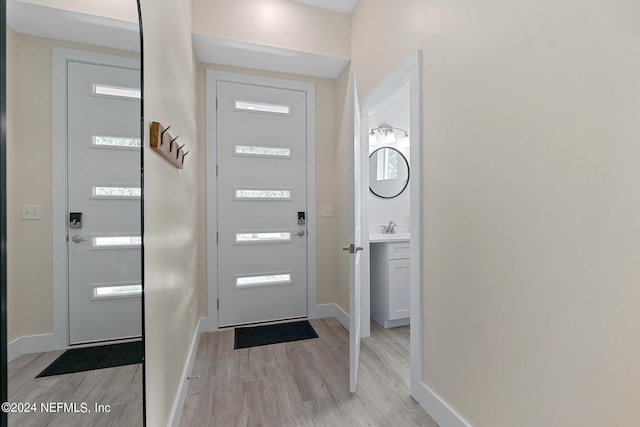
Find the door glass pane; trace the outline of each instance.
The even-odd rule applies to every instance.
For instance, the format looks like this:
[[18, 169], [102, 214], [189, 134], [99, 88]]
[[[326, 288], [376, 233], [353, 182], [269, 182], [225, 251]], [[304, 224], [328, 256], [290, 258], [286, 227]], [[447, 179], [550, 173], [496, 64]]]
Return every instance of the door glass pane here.
[[141, 191], [140, 187], [108, 186], [92, 186], [92, 196], [96, 198], [139, 198], [141, 195]]
[[291, 283], [291, 274], [275, 274], [273, 275], [262, 275], [258, 276], [238, 277], [236, 279], [236, 287], [246, 287], [266, 285], [281, 284], [286, 284]]
[[262, 147], [256, 146], [247, 146], [235, 145], [235, 154], [238, 155], [250, 156], [273, 157], [291, 157], [291, 150], [288, 148]]
[[113, 148], [117, 147], [136, 148], [141, 148], [141, 139], [139, 138], [110, 137], [106, 136], [93, 136], [92, 141], [92, 145], [96, 146]]
[[94, 298], [109, 298], [127, 296], [136, 296], [142, 294], [142, 288], [141, 284], [129, 284], [125, 285], [117, 285], [103, 286], [95, 287], [93, 294]]
[[235, 103], [235, 108], [238, 110], [242, 110], [252, 112], [263, 112], [279, 114], [289, 114], [290, 110], [290, 107], [286, 105], [280, 105], [274, 104], [246, 101], [237, 100]]
[[273, 232], [269, 233], [236, 233], [236, 243], [252, 243], [275, 242], [289, 242], [291, 239], [291, 233], [287, 232]]
[[235, 196], [237, 199], [260, 200], [260, 199], [283, 200], [291, 199], [291, 190], [282, 190], [260, 189], [235, 189]]
[[134, 99], [141, 99], [141, 90], [134, 88], [128, 88], [105, 85], [97, 84], [93, 84], [93, 94], [98, 95], [112, 97]]
[[124, 247], [131, 247], [140, 246], [142, 241], [140, 236], [102, 236], [98, 237], [93, 237], [93, 246], [96, 248], [104, 248], [109, 247], [113, 248]]

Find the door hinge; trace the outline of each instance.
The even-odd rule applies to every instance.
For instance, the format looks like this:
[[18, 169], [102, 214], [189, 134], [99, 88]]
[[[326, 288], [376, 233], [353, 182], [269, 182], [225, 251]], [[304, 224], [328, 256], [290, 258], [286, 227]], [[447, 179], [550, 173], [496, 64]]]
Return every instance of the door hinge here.
[[219, 303], [219, 299], [217, 299], [217, 309], [219, 309], [220, 304]]
[[218, 176], [218, 172], [219, 168], [217, 164], [216, 165], [216, 178]]
[[218, 99], [216, 96], [216, 111], [218, 108]]
[[220, 242], [219, 241], [219, 232], [216, 232], [216, 243]]

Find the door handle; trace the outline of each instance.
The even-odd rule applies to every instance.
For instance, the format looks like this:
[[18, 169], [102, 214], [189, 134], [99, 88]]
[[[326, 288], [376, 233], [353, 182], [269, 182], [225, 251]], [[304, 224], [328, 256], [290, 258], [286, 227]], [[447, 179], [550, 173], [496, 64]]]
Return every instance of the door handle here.
[[306, 234], [305, 230], [300, 230], [296, 232], [295, 235], [303, 237], [301, 236], [304, 236]]
[[71, 239], [74, 243], [78, 244], [82, 242], [87, 241], [86, 239], [85, 239], [79, 235], [73, 235]]
[[348, 246], [344, 246], [342, 249], [345, 251], [348, 251], [350, 254], [354, 254], [358, 252], [359, 251], [363, 251], [364, 249], [363, 247], [359, 246], [355, 246], [355, 244], [349, 244]]

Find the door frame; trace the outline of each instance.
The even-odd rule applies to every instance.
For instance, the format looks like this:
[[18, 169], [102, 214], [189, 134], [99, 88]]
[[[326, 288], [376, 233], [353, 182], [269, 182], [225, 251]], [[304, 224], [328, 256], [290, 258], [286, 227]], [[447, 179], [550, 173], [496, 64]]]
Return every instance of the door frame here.
[[315, 84], [307, 82], [216, 70], [207, 68], [205, 78], [205, 120], [206, 134], [205, 138], [206, 164], [206, 219], [207, 299], [207, 316], [203, 324], [205, 332], [218, 330], [218, 246], [216, 241], [218, 200], [217, 187], [217, 178], [215, 172], [217, 161], [217, 118], [216, 113], [217, 81], [223, 81], [264, 86], [299, 91], [306, 93], [306, 128], [307, 150], [306, 168], [307, 176], [307, 318], [314, 318], [316, 314], [316, 246], [317, 242], [316, 229], [316, 142], [316, 117]]
[[[422, 255], [423, 236], [422, 195], [423, 134], [422, 121], [422, 50], [417, 50], [376, 86], [363, 98], [361, 106], [361, 118], [363, 135], [368, 135], [369, 116], [389, 100], [404, 84], [409, 84], [410, 150], [410, 167], [411, 171], [410, 190], [411, 194], [410, 205], [411, 222], [410, 227], [411, 240], [410, 251], [410, 391], [413, 396], [421, 395], [423, 336], [422, 332], [423, 318]], [[368, 273], [363, 281], [362, 298], [362, 337], [370, 336], [370, 278]], [[363, 207], [365, 218], [367, 214], [367, 203], [365, 198]]]
[[98, 65], [102, 65], [133, 69], [140, 71], [140, 58], [126, 57], [73, 49], [54, 47], [52, 58], [52, 176], [51, 184], [52, 204], [52, 245], [53, 333], [47, 350], [57, 350], [69, 348], [68, 275], [67, 228], [66, 216], [67, 210], [67, 73], [67, 63], [72, 62], [79, 62]]

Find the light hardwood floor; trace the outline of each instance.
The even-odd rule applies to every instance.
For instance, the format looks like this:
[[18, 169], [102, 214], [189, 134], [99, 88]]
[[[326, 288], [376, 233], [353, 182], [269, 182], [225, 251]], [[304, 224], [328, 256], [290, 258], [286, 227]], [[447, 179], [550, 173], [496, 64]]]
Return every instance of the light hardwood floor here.
[[385, 329], [372, 322], [372, 336], [362, 341], [358, 388], [354, 395], [349, 392], [348, 332], [335, 318], [310, 321], [320, 338], [237, 350], [233, 349], [233, 329], [203, 334], [196, 356], [192, 376], [200, 376], [190, 381], [180, 427], [225, 426], [392, 426], [396, 427], [415, 426], [438, 426], [411, 397], [408, 390], [409, 378], [409, 327]]
[[[9, 413], [9, 427], [16, 427], [112, 427], [140, 427], [142, 423], [142, 368], [141, 364], [40, 378], [34, 378], [63, 352], [61, 351], [23, 355], [12, 361], [8, 366], [9, 374], [8, 382], [10, 402], [36, 403], [38, 411], [34, 413]], [[76, 403], [79, 411], [84, 402], [92, 413], [72, 413], [68, 412], [48, 413], [41, 412], [40, 403]], [[110, 406], [110, 413], [95, 413], [95, 403]]]

